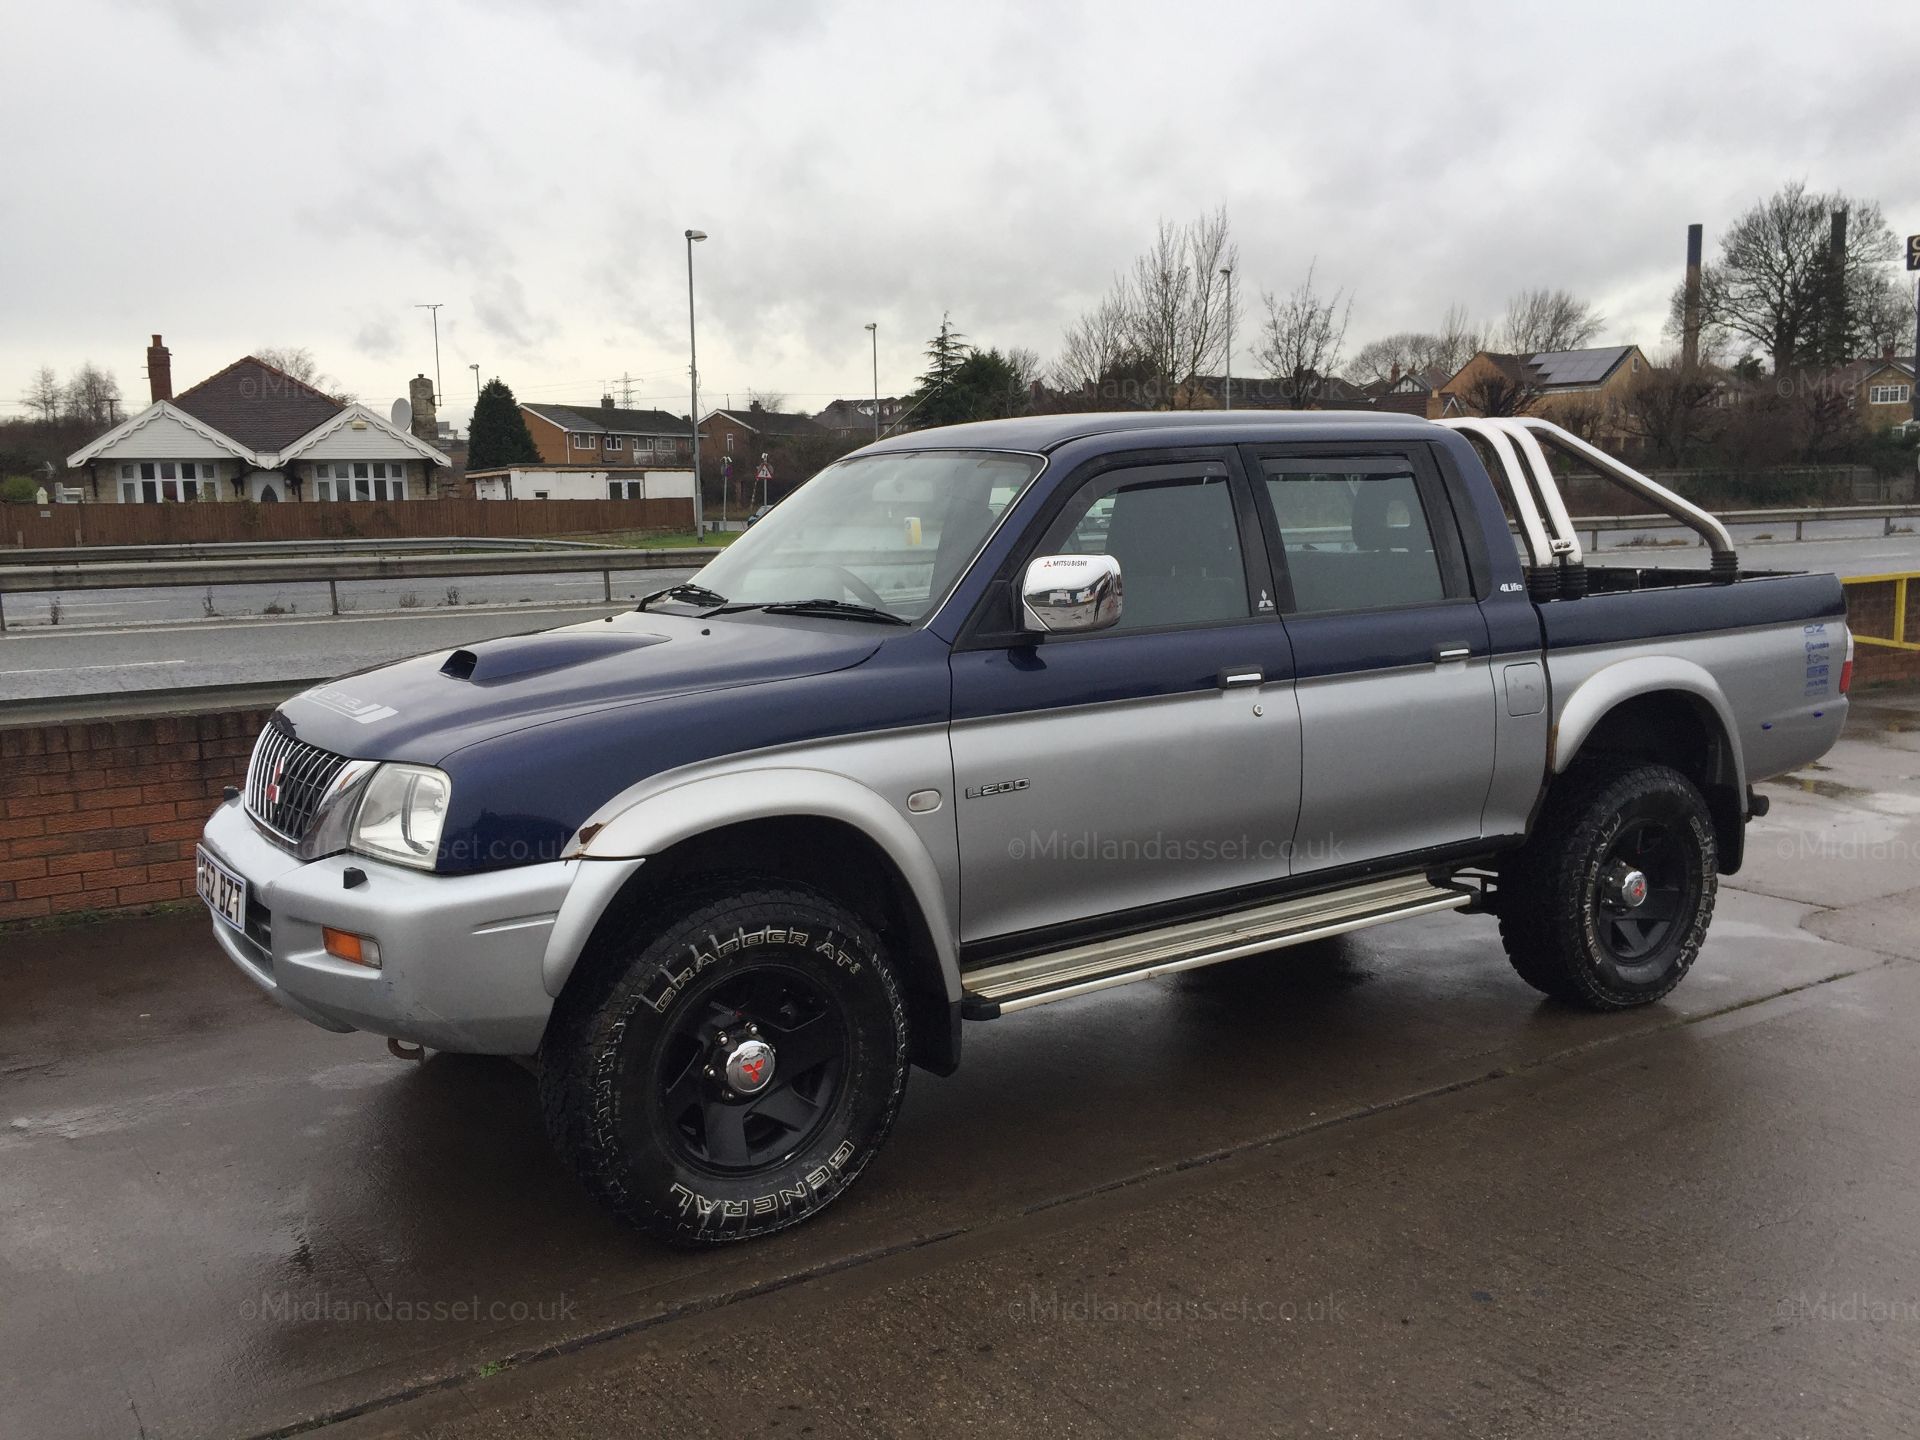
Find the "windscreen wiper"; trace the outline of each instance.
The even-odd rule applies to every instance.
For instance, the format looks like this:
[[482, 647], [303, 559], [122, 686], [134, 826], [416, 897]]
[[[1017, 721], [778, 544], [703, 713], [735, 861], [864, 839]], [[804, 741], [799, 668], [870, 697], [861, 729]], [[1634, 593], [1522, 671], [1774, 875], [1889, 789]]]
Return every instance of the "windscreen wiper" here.
[[722, 605], [727, 603], [725, 597], [706, 587], [696, 584], [683, 582], [647, 594], [636, 605], [636, 611], [645, 611], [653, 602], [664, 599], [676, 599], [699, 605]]
[[706, 612], [703, 616], [734, 614], [754, 610], [775, 614], [823, 615], [903, 626], [911, 625], [911, 621], [881, 608], [825, 597], [791, 601], [730, 603]]

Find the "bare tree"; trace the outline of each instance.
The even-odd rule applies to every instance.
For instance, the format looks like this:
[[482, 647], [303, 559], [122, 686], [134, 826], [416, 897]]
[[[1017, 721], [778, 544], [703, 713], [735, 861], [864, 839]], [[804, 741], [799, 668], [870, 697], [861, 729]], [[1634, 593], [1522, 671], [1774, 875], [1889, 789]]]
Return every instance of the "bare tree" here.
[[122, 393], [114, 376], [87, 361], [76, 370], [63, 389], [59, 413], [93, 427], [102, 427], [116, 423]]
[[22, 397], [22, 403], [43, 422], [52, 423], [60, 417], [63, 400], [63, 392], [52, 366], [42, 365], [36, 371], [27, 391]]
[[1618, 401], [1614, 417], [1623, 433], [1642, 442], [1660, 464], [1676, 467], [1688, 463], [1713, 436], [1721, 416], [1716, 406], [1717, 380], [1699, 367], [1684, 371], [1677, 365], [1649, 370]]
[[1186, 258], [1192, 277], [1186, 310], [1177, 331], [1180, 349], [1170, 379], [1174, 384], [1186, 386], [1198, 376], [1217, 372], [1223, 365], [1231, 319], [1227, 311], [1228, 283], [1223, 271], [1238, 268], [1239, 252], [1231, 237], [1224, 205], [1211, 214], [1201, 216], [1184, 227]]
[[1435, 338], [1435, 345], [1430, 364], [1451, 376], [1456, 373], [1477, 353], [1486, 348], [1488, 343], [1485, 331], [1471, 320], [1465, 308], [1457, 303], [1448, 308], [1443, 317], [1441, 327]]
[[789, 399], [784, 393], [769, 390], [765, 391], [750, 388], [748, 393], [749, 401], [749, 408], [774, 413], [781, 412]]
[[1289, 408], [1308, 408], [1340, 362], [1352, 301], [1341, 289], [1324, 298], [1315, 289], [1315, 267], [1311, 264], [1303, 282], [1285, 298], [1267, 292], [1264, 297], [1266, 313], [1258, 355], [1272, 377], [1280, 382], [1282, 396]]
[[[1861, 320], [1876, 328], [1900, 291], [1889, 265], [1898, 249], [1878, 203], [1810, 192], [1797, 180], [1759, 203], [1735, 221], [1722, 239], [1719, 259], [1702, 271], [1702, 315], [1704, 326], [1756, 345], [1769, 359], [1776, 376], [1801, 363], [1832, 363], [1852, 357], [1831, 351], [1856, 345]], [[1838, 277], [1830, 262], [1831, 215], [1840, 209], [1849, 212], [1847, 244]], [[1676, 315], [1684, 303], [1678, 288], [1671, 302]]]
[[1010, 382], [1024, 397], [1041, 378], [1043, 366], [1038, 352], [1026, 347], [1010, 347], [1005, 353], [1005, 358], [1010, 374]]
[[1099, 304], [1068, 328], [1053, 374], [1061, 388], [1095, 388], [1121, 368], [1142, 372], [1156, 404], [1169, 406], [1194, 399], [1196, 376], [1214, 372], [1224, 363], [1228, 330], [1227, 281], [1220, 271], [1238, 266], [1238, 256], [1224, 207], [1182, 225], [1161, 219], [1151, 246], [1116, 281]]
[[1369, 342], [1358, 350], [1348, 364], [1349, 378], [1358, 384], [1385, 383], [1415, 369], [1413, 359], [1422, 342], [1431, 338], [1415, 332], [1397, 332]]
[[1596, 336], [1604, 326], [1604, 317], [1595, 311], [1590, 303], [1577, 298], [1566, 290], [1542, 288], [1524, 290], [1510, 299], [1500, 331], [1499, 349], [1525, 355], [1580, 349]]
[[321, 377], [318, 365], [310, 350], [304, 347], [269, 346], [257, 348], [253, 353], [255, 357], [299, 382], [317, 387]]
[[1137, 354], [1168, 397], [1180, 377], [1178, 368], [1188, 347], [1180, 331], [1192, 297], [1194, 278], [1188, 262], [1181, 228], [1162, 218], [1152, 247], [1136, 259], [1127, 283], [1130, 336]]
[[1524, 365], [1509, 366], [1491, 362], [1458, 392], [1463, 402], [1473, 414], [1488, 417], [1516, 416], [1528, 413], [1539, 399], [1539, 389]]
[[258, 359], [305, 385], [343, 404], [352, 403], [354, 397], [343, 389], [338, 381], [321, 371], [312, 353], [306, 347], [261, 347], [253, 352], [254, 358]]
[[1102, 380], [1134, 359], [1124, 283], [1117, 278], [1113, 288], [1090, 310], [1069, 326], [1063, 337], [1062, 348], [1050, 372], [1051, 383], [1061, 391], [1094, 391]]
[[1877, 356], [1891, 352], [1902, 352], [1912, 340], [1914, 333], [1914, 308], [1909, 294], [1889, 272], [1882, 277], [1884, 284], [1870, 288], [1855, 298], [1856, 310], [1852, 317], [1859, 351], [1862, 356]]

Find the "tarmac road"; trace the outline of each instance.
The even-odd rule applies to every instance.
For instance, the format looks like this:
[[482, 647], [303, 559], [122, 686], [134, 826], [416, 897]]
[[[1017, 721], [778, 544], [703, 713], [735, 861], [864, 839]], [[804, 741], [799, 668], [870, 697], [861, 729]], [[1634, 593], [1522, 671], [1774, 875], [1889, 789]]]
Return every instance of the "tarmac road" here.
[[690, 571], [648, 571], [629, 596], [616, 587], [616, 604], [598, 603], [603, 593], [601, 577], [530, 577], [537, 583], [584, 580], [592, 594], [574, 603], [481, 608], [463, 605], [328, 616], [323, 586], [317, 615], [302, 611], [272, 619], [183, 621], [169, 626], [74, 630], [46, 627], [12, 630], [0, 638], [0, 702], [193, 686], [324, 678], [433, 649], [589, 620], [632, 605], [638, 596], [688, 578]]
[[447, 1056], [403, 1065], [373, 1036], [323, 1034], [277, 1009], [216, 955], [197, 914], [0, 937], [0, 1328], [0, 1436], [277, 1436], [332, 1420], [342, 1436], [1168, 1434], [1908, 1436], [1920, 1401], [1920, 1065], [1920, 701], [1864, 706], [1828, 761], [1775, 784], [1693, 975], [1658, 1007], [1599, 1017], [1545, 1003], [1510, 974], [1487, 918], [1438, 916], [967, 1027], [965, 1068], [948, 1080], [915, 1075], [896, 1137], [856, 1190], [816, 1221], [770, 1240], [702, 1255], [672, 1253], [619, 1230], [580, 1195], [545, 1151], [528, 1075], [512, 1064]]
[[[80, 592], [60, 597], [61, 624], [49, 625], [50, 597], [16, 596], [7, 601], [8, 632], [0, 637], [0, 702], [276, 679], [314, 680], [443, 646], [579, 621], [609, 612], [598, 574], [342, 583], [340, 589], [349, 614], [329, 616], [326, 586], [236, 586], [211, 592], [217, 616], [207, 616], [205, 592], [173, 589]], [[1878, 536], [1876, 521], [1825, 527], [1877, 533], [1794, 542], [1757, 542], [1751, 525], [1736, 537], [1747, 564], [1755, 568], [1829, 570], [1846, 576], [1920, 569], [1920, 535]], [[1625, 545], [1632, 536], [1608, 534], [1603, 552], [1609, 561], [1705, 568], [1706, 552], [1700, 548]], [[616, 577], [615, 600], [628, 605], [642, 594], [688, 578], [692, 571], [652, 571]]]

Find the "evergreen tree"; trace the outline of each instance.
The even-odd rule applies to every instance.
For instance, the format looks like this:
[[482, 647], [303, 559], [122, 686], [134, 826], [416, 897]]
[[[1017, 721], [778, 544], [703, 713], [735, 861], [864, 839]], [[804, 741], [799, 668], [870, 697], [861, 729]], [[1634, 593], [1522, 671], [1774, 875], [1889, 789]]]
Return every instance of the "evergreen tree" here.
[[930, 341], [927, 350], [928, 370], [919, 379], [919, 385], [912, 398], [911, 417], [915, 428], [954, 424], [975, 418], [969, 398], [955, 385], [963, 366], [973, 352], [962, 333], [952, 328], [949, 316], [944, 313], [939, 331]]
[[467, 466], [468, 472], [535, 463], [541, 458], [511, 390], [496, 377], [484, 387], [477, 401], [470, 427]]

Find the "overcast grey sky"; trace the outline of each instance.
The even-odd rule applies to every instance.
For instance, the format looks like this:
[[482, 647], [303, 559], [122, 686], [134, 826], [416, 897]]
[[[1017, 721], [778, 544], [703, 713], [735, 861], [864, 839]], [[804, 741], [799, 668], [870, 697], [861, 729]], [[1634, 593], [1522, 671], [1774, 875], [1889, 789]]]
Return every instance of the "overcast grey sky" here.
[[[881, 389], [905, 388], [944, 309], [974, 341], [1054, 352], [1062, 328], [1148, 240], [1156, 220], [1226, 204], [1241, 251], [1244, 290], [1290, 288], [1317, 255], [1320, 280], [1355, 294], [1348, 349], [1385, 330], [1432, 327], [1452, 301], [1490, 319], [1522, 285], [1566, 285], [1607, 312], [1606, 339], [1655, 345], [1690, 220], [1706, 222], [1708, 247], [1738, 210], [1790, 178], [1879, 199], [1896, 231], [1920, 230], [1920, 24], [1910, 3], [1780, 7], [1615, 1], [1601, 6], [1162, 4], [544, 3], [231, 4], [223, 0], [1, 0], [0, 131], [7, 139], [0, 214], [0, 413], [14, 414], [35, 365], [103, 364], [139, 409], [147, 335], [166, 334], [178, 388], [263, 345], [305, 346], [343, 386], [381, 407], [434, 362], [424, 301], [440, 301], [442, 372], [454, 419], [465, 422], [475, 361], [530, 400], [594, 401], [609, 378], [631, 372], [636, 402], [686, 409], [685, 228], [711, 232], [696, 254], [704, 400], [773, 389], [804, 409], [871, 389], [866, 321], [879, 322]], [[1251, 303], [1234, 369], [1251, 370]]]

